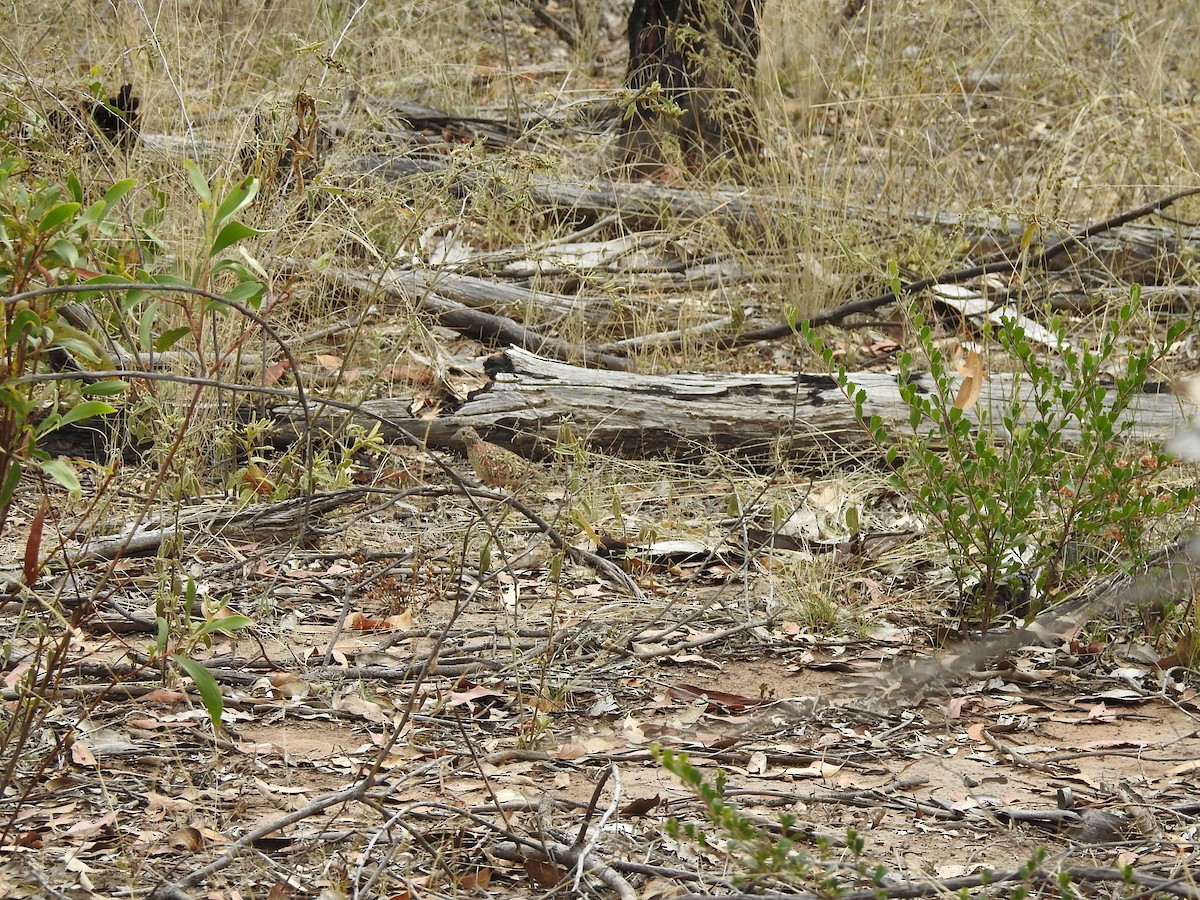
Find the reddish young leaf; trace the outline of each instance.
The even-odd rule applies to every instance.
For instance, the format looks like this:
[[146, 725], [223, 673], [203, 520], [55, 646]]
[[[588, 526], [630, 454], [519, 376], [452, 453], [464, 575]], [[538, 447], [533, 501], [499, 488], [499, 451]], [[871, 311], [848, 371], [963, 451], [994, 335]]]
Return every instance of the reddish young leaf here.
[[622, 815], [633, 817], [639, 817], [647, 815], [661, 803], [661, 797], [657, 794], [652, 797], [640, 798], [631, 801], [621, 808]]
[[31, 522], [25, 548], [23, 573], [26, 585], [33, 585], [40, 572], [39, 558], [44, 526], [47, 504], [43, 502]]

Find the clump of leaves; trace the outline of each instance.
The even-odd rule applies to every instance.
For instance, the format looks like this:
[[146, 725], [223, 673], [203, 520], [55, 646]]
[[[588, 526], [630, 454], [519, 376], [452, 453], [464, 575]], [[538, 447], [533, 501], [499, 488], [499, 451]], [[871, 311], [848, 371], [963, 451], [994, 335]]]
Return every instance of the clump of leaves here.
[[20, 475], [30, 466], [76, 494], [81, 490], [77, 476], [67, 460], [52, 458], [38, 446], [53, 431], [82, 420], [115, 412], [111, 404], [96, 398], [122, 393], [128, 385], [116, 379], [40, 378], [62, 368], [68, 357], [77, 368], [103, 368], [104, 352], [94, 339], [70, 325], [59, 313], [72, 296], [54, 289], [79, 283], [93, 235], [104, 230], [109, 214], [135, 183], [129, 179], [113, 185], [103, 198], [84, 208], [82, 186], [73, 176], [64, 185], [30, 185], [20, 174], [23, 164], [16, 156], [0, 160], [0, 292], [4, 299], [4, 369], [0, 384], [0, 528], [2, 532]]
[[[1147, 346], [1118, 360], [1119, 342], [1139, 306], [1140, 288], [1132, 286], [1129, 299], [1113, 316], [1096, 346], [1070, 344], [1060, 317], [1048, 320], [1049, 344], [1058, 348], [1060, 371], [1039, 355], [1021, 320], [1006, 316], [999, 327], [985, 327], [984, 339], [994, 338], [1020, 365], [1019, 390], [1003, 401], [976, 405], [984, 374], [978, 359], [969, 357], [961, 378], [935, 342], [933, 333], [916, 307], [905, 305], [920, 350], [929, 361], [930, 390], [913, 374], [913, 353], [900, 356], [899, 391], [909, 413], [907, 433], [896, 434], [877, 416], [865, 416], [866, 394], [806, 322], [799, 328], [854, 404], [857, 416], [894, 469], [893, 483], [933, 527], [944, 544], [964, 605], [964, 617], [975, 616], [985, 630], [1008, 597], [1032, 598], [1030, 613], [1073, 578], [1135, 564], [1146, 554], [1145, 535], [1163, 516], [1184, 511], [1196, 496], [1193, 489], [1160, 490], [1164, 458], [1152, 450], [1133, 463], [1127, 459], [1134, 419], [1125, 415], [1142, 389], [1148, 372], [1190, 325], [1184, 320], [1171, 325], [1161, 346]], [[892, 288], [900, 302], [900, 281], [892, 265]], [[1088, 552], [1102, 543], [1110, 549], [1106, 553]]]
[[[101, 276], [88, 282], [99, 286], [136, 280], [146, 286], [123, 287], [119, 302], [119, 320], [109, 325], [137, 337], [139, 351], [158, 354], [181, 348], [207, 369], [203, 372], [218, 381], [224, 368], [234, 362], [253, 332], [250, 328], [220, 329], [235, 307], [241, 315], [266, 316], [271, 310], [263, 308], [268, 274], [242, 244], [264, 232], [246, 225], [240, 218], [257, 197], [261, 182], [251, 175], [230, 185], [211, 182], [194, 162], [187, 160], [184, 165], [202, 232], [201, 244], [191, 252], [178, 252], [174, 271], [163, 273], [139, 272], [127, 277]], [[197, 406], [146, 391], [128, 408], [128, 426], [151, 462], [174, 476], [173, 489], [178, 496], [202, 493], [209, 488], [203, 476], [214, 467], [195, 464], [198, 458], [217, 456], [221, 450], [231, 456], [239, 444], [236, 434], [218, 423], [210, 428], [191, 428]], [[257, 494], [267, 482], [250, 472], [246, 476]]]
[[[110, 232], [109, 215], [135, 183], [129, 180], [117, 182], [98, 200], [85, 207], [83, 187], [75, 176], [68, 177], [65, 184], [46, 184], [30, 177], [21, 158], [10, 154], [0, 157], [0, 297], [3, 303], [3, 368], [0, 372], [0, 533], [4, 530], [19, 482], [26, 472], [51, 481], [77, 495], [82, 494], [79, 479], [69, 461], [52, 457], [42, 447], [50, 433], [86, 419], [116, 412], [103, 398], [122, 393], [128, 385], [119, 380], [86, 375], [88, 370], [112, 369], [102, 348], [91, 336], [73, 327], [62, 313], [74, 288], [103, 254], [92, 243]], [[32, 620], [37, 633], [32, 647], [9, 679], [14, 696], [0, 730], [0, 794], [17, 800], [0, 832], [1, 842], [19, 816], [21, 799], [37, 780], [37, 772], [21, 786], [22, 765], [27, 762], [43, 767], [53, 756], [42, 744], [40, 761], [30, 752], [61, 674], [73, 636], [87, 611], [83, 604], [69, 616], [52, 603], [43, 603], [40, 616], [20, 618], [19, 629]], [[41, 542], [50, 504], [45, 500], [27, 529], [22, 583], [32, 589], [42, 569]], [[12, 661], [14, 646], [6, 643], [0, 653]]]
[[196, 657], [198, 649], [210, 647], [213, 634], [231, 635], [255, 624], [248, 617], [230, 611], [225, 600], [213, 603], [203, 597], [199, 586], [190, 576], [182, 586], [178, 574], [171, 572], [170, 589], [160, 593], [156, 599], [157, 636], [155, 643], [155, 657], [165, 668], [168, 660], [192, 680], [215, 728], [221, 728], [223, 712], [223, 699], [219, 685], [213, 675]]

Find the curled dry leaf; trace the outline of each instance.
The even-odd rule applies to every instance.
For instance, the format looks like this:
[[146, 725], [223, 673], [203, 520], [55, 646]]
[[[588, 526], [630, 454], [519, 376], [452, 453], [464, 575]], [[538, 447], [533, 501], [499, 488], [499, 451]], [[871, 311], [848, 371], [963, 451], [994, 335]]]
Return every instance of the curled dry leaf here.
[[457, 880], [457, 886], [462, 889], [468, 891], [483, 891], [488, 889], [492, 872], [491, 868], [484, 867], [473, 873], [460, 876]]
[[656, 794], [652, 797], [634, 799], [621, 808], [621, 814], [630, 817], [639, 817], [647, 815], [660, 804], [661, 800], [660, 795]]
[[167, 839], [167, 844], [174, 849], [196, 852], [205, 846], [205, 838], [197, 828], [190, 826], [184, 826], [171, 833]]
[[369, 618], [359, 610], [353, 613], [347, 618], [347, 624], [350, 629], [363, 631], [382, 630], [410, 630], [413, 626], [413, 620], [411, 612], [407, 611], [380, 619]]
[[269, 679], [272, 691], [277, 696], [285, 699], [294, 700], [303, 699], [309, 695], [311, 688], [308, 682], [303, 678], [295, 673], [289, 672], [279, 672], [271, 675]]
[[530, 879], [540, 886], [548, 888], [552, 888], [565, 880], [567, 873], [563, 868], [551, 862], [530, 858], [526, 858], [523, 863], [526, 872]]
[[276, 490], [276, 485], [266, 474], [264, 470], [254, 462], [249, 462], [241, 478], [241, 484], [255, 494], [262, 495], [268, 495]]
[[960, 354], [955, 361], [955, 367], [963, 377], [953, 406], [965, 412], [971, 409], [978, 401], [981, 395], [983, 382], [987, 377], [980, 358], [974, 350], [969, 350], [964, 363]]

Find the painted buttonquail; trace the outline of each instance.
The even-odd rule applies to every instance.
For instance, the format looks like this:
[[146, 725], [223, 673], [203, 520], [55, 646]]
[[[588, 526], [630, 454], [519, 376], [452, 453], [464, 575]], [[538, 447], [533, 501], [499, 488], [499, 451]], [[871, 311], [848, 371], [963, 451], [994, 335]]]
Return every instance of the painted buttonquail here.
[[530, 465], [527, 460], [508, 450], [483, 440], [476, 430], [468, 425], [454, 433], [453, 440], [464, 445], [468, 461], [479, 479], [487, 485], [512, 489], [517, 487], [527, 481], [530, 475]]

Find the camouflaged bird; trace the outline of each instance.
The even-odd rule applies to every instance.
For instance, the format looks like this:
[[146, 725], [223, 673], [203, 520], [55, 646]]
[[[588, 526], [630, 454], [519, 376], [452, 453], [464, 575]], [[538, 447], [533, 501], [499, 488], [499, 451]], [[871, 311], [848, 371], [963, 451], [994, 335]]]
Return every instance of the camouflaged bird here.
[[479, 479], [487, 485], [512, 489], [517, 487], [528, 480], [530, 473], [530, 465], [528, 461], [512, 452], [482, 439], [476, 430], [468, 425], [454, 433], [453, 440], [464, 445], [468, 461]]

